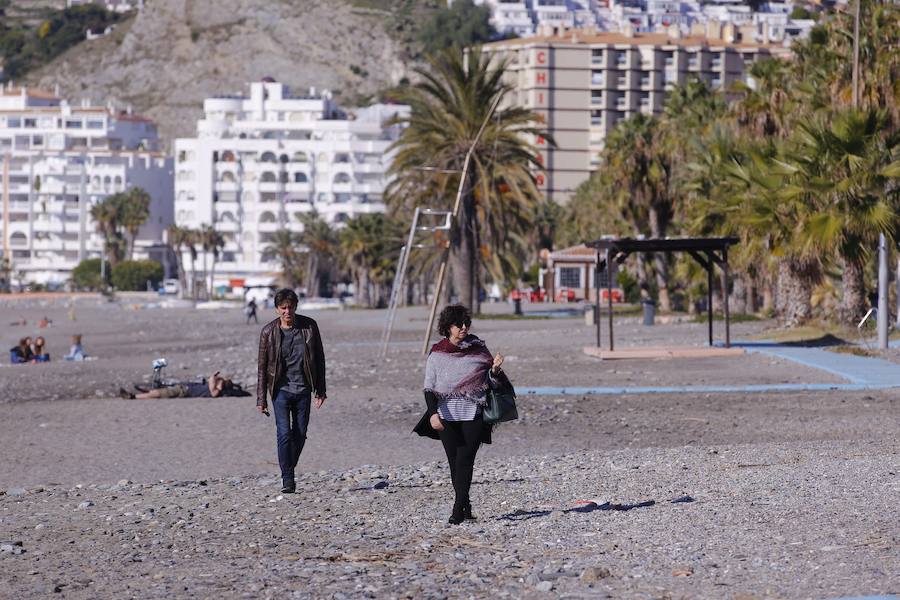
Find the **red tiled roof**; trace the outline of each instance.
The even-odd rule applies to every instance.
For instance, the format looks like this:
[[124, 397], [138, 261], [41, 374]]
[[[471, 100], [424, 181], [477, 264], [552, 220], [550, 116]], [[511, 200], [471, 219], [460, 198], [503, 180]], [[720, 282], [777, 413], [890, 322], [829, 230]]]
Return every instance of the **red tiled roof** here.
[[554, 261], [565, 261], [575, 259], [581, 261], [593, 261], [596, 257], [597, 251], [582, 244], [563, 249], [557, 250], [550, 254], [550, 259]]
[[[43, 90], [30, 88], [24, 88], [26, 96], [31, 97], [31, 98], [53, 100], [59, 100], [59, 97], [49, 92]], [[23, 88], [19, 87], [9, 88], [4, 86], [0, 86], [0, 95], [9, 97], [22, 96]]]

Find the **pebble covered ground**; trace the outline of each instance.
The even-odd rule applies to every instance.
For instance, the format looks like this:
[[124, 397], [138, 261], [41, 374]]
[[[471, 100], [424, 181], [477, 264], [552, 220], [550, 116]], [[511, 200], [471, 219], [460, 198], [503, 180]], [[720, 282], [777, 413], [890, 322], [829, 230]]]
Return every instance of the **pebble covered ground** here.
[[[253, 411], [253, 399], [130, 401], [113, 398], [117, 385], [142, 380], [153, 357], [168, 356], [173, 373], [192, 377], [214, 367], [254, 383], [257, 326], [243, 326], [237, 313], [183, 309], [150, 310], [83, 302], [73, 323], [62, 306], [0, 306], [0, 323], [46, 311], [56, 316], [48, 336], [54, 353], [78, 327], [95, 362], [0, 367], [5, 395], [0, 410], [0, 598], [144, 598], [232, 597], [371, 598], [825, 598], [900, 593], [900, 402], [895, 391], [762, 394], [674, 394], [627, 397], [533, 396], [520, 398], [522, 420], [502, 427], [477, 461], [473, 494], [476, 522], [447, 526], [452, 493], [439, 445], [408, 433], [422, 409], [420, 341], [425, 315], [419, 308], [402, 312], [388, 363], [376, 357], [383, 311], [319, 312], [329, 363], [329, 402], [313, 418], [295, 495], [281, 495], [274, 455], [274, 427]], [[508, 355], [507, 370], [519, 386], [648, 385], [647, 381], [702, 382], [828, 382], [832, 376], [756, 354], [735, 359], [602, 362], [583, 356], [579, 347], [592, 343], [593, 331], [577, 319], [509, 321], [484, 319], [475, 324], [492, 349]], [[633, 345], [704, 343], [705, 325], [690, 323], [647, 328], [624, 319], [616, 332]], [[737, 335], [757, 334], [766, 324], [736, 324]], [[27, 329], [10, 328], [10, 338]]]

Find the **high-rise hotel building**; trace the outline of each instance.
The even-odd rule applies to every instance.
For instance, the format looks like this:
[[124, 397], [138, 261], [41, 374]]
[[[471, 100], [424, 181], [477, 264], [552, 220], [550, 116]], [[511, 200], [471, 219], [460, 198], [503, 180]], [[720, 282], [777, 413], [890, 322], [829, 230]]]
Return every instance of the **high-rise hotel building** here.
[[2, 255], [10, 259], [13, 272], [22, 274], [23, 283], [32, 282], [53, 286], [65, 283], [74, 267], [83, 259], [102, 257], [104, 241], [90, 215], [90, 207], [110, 195], [137, 186], [151, 195], [150, 216], [138, 233], [135, 246], [135, 258], [163, 258], [162, 240], [165, 228], [173, 222], [173, 184], [172, 161], [157, 151], [158, 140], [156, 126], [147, 119], [131, 113], [82, 103], [75, 106], [53, 94], [33, 89], [0, 86], [0, 194]]
[[302, 231], [302, 215], [314, 211], [335, 227], [358, 214], [384, 212], [383, 195], [390, 158], [388, 147], [399, 137], [400, 127], [385, 125], [393, 116], [409, 114], [407, 106], [378, 104], [347, 114], [334, 103], [327, 92], [294, 97], [284, 85], [269, 79], [251, 84], [249, 96], [215, 97], [204, 101], [204, 117], [198, 122], [196, 138], [175, 140], [175, 208], [177, 225], [194, 228], [212, 225], [226, 240], [216, 268], [222, 280], [243, 279], [247, 285], [269, 285], [281, 271], [271, 245], [276, 230]]
[[755, 61], [775, 55], [784, 55], [789, 51], [781, 46], [719, 40], [724, 29], [707, 32], [713, 37], [681, 37], [676, 28], [672, 28], [672, 35], [656, 33], [613, 33], [571, 29], [554, 35], [513, 39], [486, 44], [482, 50], [498, 60], [508, 60], [506, 79], [516, 91], [507, 98], [538, 113], [556, 143], [556, 148], [550, 148], [545, 139], [536, 139], [546, 172], [538, 175], [539, 187], [553, 200], [563, 204], [599, 165], [599, 157], [606, 135], [621, 121], [637, 113], [651, 114], [661, 112], [667, 92], [676, 84], [684, 84], [692, 77], [700, 78], [715, 88], [728, 89], [734, 81], [747, 80], [748, 67]]

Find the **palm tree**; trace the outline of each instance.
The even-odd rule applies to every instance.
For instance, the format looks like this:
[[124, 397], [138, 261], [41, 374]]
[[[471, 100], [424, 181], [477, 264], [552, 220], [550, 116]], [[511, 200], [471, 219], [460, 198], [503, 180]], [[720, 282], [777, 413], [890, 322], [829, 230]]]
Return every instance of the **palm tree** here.
[[[407, 210], [413, 206], [426, 204], [452, 209], [465, 158], [491, 108], [510, 93], [511, 87], [503, 81], [505, 62], [492, 66], [489, 59], [476, 48], [465, 55], [458, 50], [449, 50], [429, 60], [429, 67], [416, 70], [422, 80], [404, 94], [403, 99], [411, 108], [410, 116], [394, 121], [407, 126], [393, 147], [397, 151], [389, 171], [394, 178], [387, 191], [388, 202], [397, 210]], [[450, 238], [450, 261], [454, 286], [461, 301], [478, 310], [479, 265], [484, 263], [497, 279], [504, 274], [495, 271], [515, 245], [515, 235], [525, 235], [531, 228], [532, 212], [540, 197], [533, 174], [542, 168], [537, 147], [530, 139], [552, 142], [538, 125], [538, 116], [510, 102], [510, 107], [497, 110], [487, 121], [483, 133], [474, 147], [456, 222]]]
[[[663, 130], [659, 119], [638, 114], [622, 123], [608, 136], [603, 154], [604, 167], [612, 176], [610, 183], [612, 187], [625, 192], [632, 224], [636, 232], [657, 239], [665, 238], [674, 214], [670, 185], [672, 166], [664, 147]], [[664, 255], [658, 253], [654, 255], [656, 281], [658, 289], [660, 310], [671, 311], [671, 305], [668, 287], [668, 266]]]
[[151, 197], [146, 191], [139, 187], [135, 187], [123, 193], [115, 194], [120, 213], [120, 223], [128, 234], [128, 240], [127, 255], [129, 260], [133, 259], [134, 250], [136, 238], [140, 228], [149, 218]]
[[178, 272], [179, 284], [179, 297], [183, 298], [187, 290], [187, 278], [183, 262], [183, 251], [188, 241], [190, 234], [188, 229], [172, 224], [167, 229], [167, 234], [168, 242], [175, 252]]
[[104, 238], [104, 251], [111, 267], [116, 265], [124, 258], [125, 242], [119, 230], [120, 224], [120, 212], [118, 202], [114, 194], [105, 198], [90, 207], [90, 214], [95, 223], [97, 230]]
[[[351, 273], [357, 293], [357, 303], [368, 307], [381, 304], [383, 300], [383, 289], [394, 276], [397, 260], [402, 242], [402, 228], [398, 222], [382, 213], [360, 215], [349, 220], [338, 233], [340, 262]], [[372, 288], [373, 284], [376, 289], [373, 299]]]
[[824, 253], [835, 251], [843, 266], [842, 279], [843, 299], [839, 316], [844, 323], [856, 322], [867, 310], [865, 265], [882, 232], [892, 238], [898, 226], [898, 197], [896, 189], [888, 196], [889, 185], [900, 162], [890, 164], [900, 145], [894, 136], [883, 136], [890, 120], [886, 111], [846, 109], [829, 118], [823, 115], [800, 121], [791, 145], [780, 164], [790, 183], [787, 189], [789, 194], [808, 199], [815, 211], [806, 228], [808, 243]]
[[225, 242], [224, 237], [211, 225], [205, 225], [199, 233], [200, 242], [204, 252], [204, 273], [206, 273], [206, 258], [207, 254], [212, 254], [212, 263], [211, 268], [208, 274], [207, 285], [207, 294], [209, 298], [214, 291], [214, 281], [215, 269], [219, 256], [221, 250], [224, 246]]
[[280, 229], [273, 232], [271, 241], [263, 251], [275, 258], [280, 264], [285, 285], [290, 288], [296, 288], [302, 279], [302, 270], [300, 260], [301, 256], [297, 248], [298, 242], [296, 234], [287, 229]]
[[300, 220], [303, 225], [303, 230], [296, 238], [306, 256], [305, 272], [307, 293], [312, 296], [319, 296], [323, 272], [328, 272], [329, 262], [334, 255], [337, 239], [335, 231], [313, 210], [300, 216]]
[[734, 82], [733, 91], [741, 95], [740, 99], [732, 104], [731, 112], [739, 127], [755, 138], [776, 138], [783, 139], [789, 132], [789, 117], [796, 112], [796, 102], [792, 102], [791, 90], [796, 82], [792, 76], [790, 62], [779, 58], [771, 58], [753, 63], [749, 70], [749, 75], [753, 80], [753, 86], [743, 81]]

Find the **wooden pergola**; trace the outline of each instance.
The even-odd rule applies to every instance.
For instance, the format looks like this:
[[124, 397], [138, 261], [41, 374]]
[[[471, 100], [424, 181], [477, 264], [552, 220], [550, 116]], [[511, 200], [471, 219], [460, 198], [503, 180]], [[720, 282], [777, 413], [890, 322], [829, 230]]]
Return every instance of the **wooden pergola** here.
[[[728, 247], [739, 242], [737, 237], [722, 238], [637, 239], [626, 238], [612, 239], [601, 239], [591, 242], [586, 242], [586, 246], [597, 249], [597, 271], [594, 278], [597, 295], [597, 316], [595, 320], [597, 331], [597, 347], [601, 347], [601, 321], [599, 317], [600, 279], [598, 275], [604, 269], [614, 261], [621, 263], [631, 253], [679, 252], [687, 252], [706, 270], [708, 278], [708, 327], [709, 345], [713, 346], [713, 315], [712, 296], [714, 266], [718, 265], [724, 273], [724, 289], [723, 293], [725, 324], [725, 348], [730, 347], [730, 317], [728, 301], [729, 276], [728, 257]], [[612, 278], [607, 276], [608, 301], [609, 350], [614, 351], [612, 292]]]

